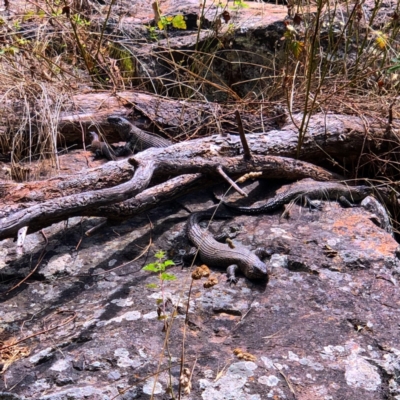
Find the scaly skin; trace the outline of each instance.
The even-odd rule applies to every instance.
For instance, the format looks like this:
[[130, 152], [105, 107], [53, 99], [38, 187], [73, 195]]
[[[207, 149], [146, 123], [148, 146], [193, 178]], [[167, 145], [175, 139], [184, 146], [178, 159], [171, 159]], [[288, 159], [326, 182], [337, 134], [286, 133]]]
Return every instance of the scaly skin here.
[[373, 192], [373, 188], [366, 186], [349, 186], [334, 182], [320, 182], [307, 178], [288, 186], [288, 190], [278, 194], [261, 206], [257, 207], [238, 207], [223, 203], [228, 207], [237, 212], [250, 214], [254, 214], [272, 211], [290, 202], [299, 198], [305, 198], [311, 200], [341, 200], [343, 205], [343, 198], [347, 200], [350, 204], [362, 200]]
[[155, 135], [149, 134], [143, 131], [132, 124], [126, 119], [122, 117], [118, 116], [109, 116], [107, 119], [110, 124], [114, 126], [120, 135], [121, 139], [126, 142], [125, 149], [127, 151], [134, 151], [135, 148], [139, 150], [144, 150], [153, 147], [167, 147], [173, 144], [168, 140]]
[[200, 227], [199, 222], [204, 219], [211, 216], [211, 211], [193, 213], [190, 216], [187, 225], [187, 234], [192, 243], [199, 249], [199, 254], [203, 262], [209, 266], [223, 267], [227, 267], [228, 281], [236, 283], [235, 271], [238, 269], [249, 279], [267, 279], [267, 265], [262, 261], [252, 252], [245, 247], [236, 244], [234, 249], [230, 248], [227, 244], [217, 242], [209, 232]]

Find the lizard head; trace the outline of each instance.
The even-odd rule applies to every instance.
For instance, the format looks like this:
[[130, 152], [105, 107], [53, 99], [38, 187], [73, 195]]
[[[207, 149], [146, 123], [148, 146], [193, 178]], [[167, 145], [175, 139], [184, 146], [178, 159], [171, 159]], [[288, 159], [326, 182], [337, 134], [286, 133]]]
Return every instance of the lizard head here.
[[359, 195], [360, 199], [362, 199], [373, 193], [374, 190], [373, 187], [364, 185], [360, 185], [362, 186], [357, 186], [357, 194]]
[[254, 279], [267, 279], [267, 265], [256, 256], [252, 259], [251, 267], [247, 269], [246, 273], [245, 274], [247, 278]]
[[126, 119], [120, 116], [116, 115], [112, 115], [107, 118], [108, 122], [116, 128], [122, 140], [128, 141], [130, 139], [131, 135], [131, 128], [132, 126], [130, 122]]

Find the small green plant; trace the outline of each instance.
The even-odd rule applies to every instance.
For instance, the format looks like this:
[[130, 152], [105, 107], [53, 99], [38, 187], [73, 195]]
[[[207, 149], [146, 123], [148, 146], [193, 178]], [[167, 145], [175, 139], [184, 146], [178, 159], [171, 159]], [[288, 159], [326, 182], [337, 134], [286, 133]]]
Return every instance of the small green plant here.
[[0, 55], [8, 55], [15, 56], [18, 52], [19, 54], [19, 49], [17, 47], [9, 45], [7, 45], [1, 49], [0, 50]]
[[147, 25], [146, 27], [148, 31], [150, 39], [156, 41], [158, 40], [158, 37], [157, 28], [154, 26]]
[[241, 9], [248, 8], [249, 6], [245, 1], [241, 0], [234, 0], [233, 3], [233, 7], [232, 5], [231, 9], [237, 11]]
[[304, 42], [297, 40], [297, 32], [293, 25], [288, 24], [286, 27], [286, 30], [283, 37], [286, 41], [289, 49], [296, 59], [299, 59], [300, 56], [303, 51], [305, 46]]
[[160, 30], [161, 29], [166, 29], [170, 24], [173, 28], [180, 29], [187, 29], [187, 27], [184, 16], [181, 14], [179, 14], [175, 16], [161, 16], [157, 24]]
[[53, 11], [51, 14], [52, 17], [58, 17], [62, 15], [62, 11], [60, 8], [59, 10]]
[[17, 20], [13, 22], [13, 26], [16, 31], [19, 31], [21, 28], [20, 22]]
[[27, 11], [22, 17], [22, 22], [27, 22], [32, 21], [35, 16], [35, 12], [31, 10], [29, 11]]
[[22, 38], [16, 38], [16, 41], [19, 46], [23, 46], [29, 43], [29, 40], [26, 39], [21, 37]]
[[74, 14], [71, 19], [76, 25], [85, 26], [89, 26], [91, 22], [82, 17], [78, 14]]
[[394, 58], [391, 60], [393, 64], [392, 66], [388, 68], [388, 72], [394, 73], [400, 70], [400, 56], [396, 57], [398, 58]]
[[[177, 279], [175, 275], [167, 273], [166, 269], [171, 266], [175, 265], [173, 261], [169, 259], [167, 259], [165, 251], [160, 250], [154, 254], [156, 261], [153, 263], [147, 264], [143, 269], [143, 270], [155, 273], [159, 275], [160, 285], [152, 284], [147, 285], [148, 288], [154, 288], [161, 287], [161, 298], [157, 299], [157, 310], [158, 320], [163, 321], [163, 327], [162, 331], [166, 333], [167, 339], [173, 322], [177, 315], [176, 307], [172, 303], [171, 299], [167, 297], [164, 291], [164, 282], [175, 280]], [[176, 398], [173, 393], [171, 369], [169, 369], [169, 373], [170, 377], [168, 387], [173, 399]], [[169, 363], [171, 366], [172, 358], [168, 345], [168, 341], [166, 341], [166, 348], [169, 358]], [[172, 310], [167, 312], [167, 308], [172, 305]]]
[[[164, 251], [160, 250], [153, 256], [157, 259], [154, 263], [150, 263], [143, 267], [143, 270], [159, 274], [159, 278], [162, 286], [164, 281], [169, 281], [176, 280], [176, 276], [172, 274], [167, 273], [166, 270], [167, 267], [175, 265], [172, 260], [166, 259], [166, 255]], [[151, 284], [146, 287], [153, 288], [157, 287], [156, 284]]]

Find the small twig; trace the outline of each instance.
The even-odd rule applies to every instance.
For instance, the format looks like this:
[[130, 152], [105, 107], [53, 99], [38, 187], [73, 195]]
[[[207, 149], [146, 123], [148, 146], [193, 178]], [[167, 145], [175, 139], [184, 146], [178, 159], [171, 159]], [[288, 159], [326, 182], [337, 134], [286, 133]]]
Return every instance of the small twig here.
[[388, 117], [388, 121], [386, 131], [386, 135], [388, 138], [392, 138], [393, 118], [393, 106], [395, 105], [396, 99], [396, 98], [389, 104]]
[[[27, 374], [23, 376], [21, 380], [16, 383], [11, 387], [8, 390], [9, 392], [13, 392], [11, 391], [22, 382], [26, 378], [28, 374]], [[7, 390], [7, 385], [6, 388]]]
[[[181, 361], [177, 361], [177, 362], [167, 366], [161, 369], [157, 372], [146, 376], [135, 381], [135, 384], [125, 388], [119, 393], [110, 400], [114, 400], [126, 393], [129, 390], [133, 388], [139, 384], [140, 383], [145, 381], [159, 373], [167, 371], [173, 367], [178, 366], [179, 366], [180, 362]], [[199, 358], [197, 356], [194, 360], [195, 364]], [[208, 357], [209, 356], [202, 356], [201, 359]], [[192, 361], [191, 359], [187, 361]]]
[[43, 259], [46, 253], [46, 248], [48, 244], [48, 240], [43, 230], [40, 231], [43, 236], [45, 240], [45, 245], [40, 255], [36, 265], [35, 266], [31, 272], [17, 284], [7, 291], [6, 294], [8, 294], [12, 291], [17, 288], [33, 275], [33, 273], [37, 270]]
[[77, 275], [73, 275], [73, 276], [80, 277], [89, 277], [103, 275], [107, 273], [111, 272], [128, 265], [136, 261], [142, 257], [148, 251], [152, 244], [152, 240], [151, 239], [149, 243], [142, 252], [134, 259], [127, 262], [123, 264], [113, 268], [109, 270], [94, 274]]
[[42, 330], [17, 341], [14, 343], [0, 348], [0, 352], [6, 349], [14, 346], [33, 337], [43, 334], [47, 333], [63, 326], [64, 326], [75, 319], [77, 315], [75, 311], [65, 310], [61, 310], [63, 311], [58, 311], [54, 314], [68, 313], [72, 313], [72, 316], [66, 319], [63, 323], [51, 328]]
[[191, 381], [193, 376], [194, 371], [197, 361], [197, 356], [194, 361], [193, 367], [192, 367], [189, 379], [189, 381]]
[[261, 338], [265, 339], [269, 339], [273, 338], [279, 334], [279, 333], [285, 329], [286, 328], [283, 328], [281, 329], [275, 333], [271, 335], [263, 337]]
[[289, 380], [286, 376], [282, 371], [280, 368], [279, 368], [274, 364], [273, 364], [274, 366], [282, 376], [285, 380], [288, 386], [294, 397], [295, 400], [296, 398], [296, 394], [292, 385]]
[[293, 388], [292, 384], [290, 382], [289, 378], [284, 374], [280, 368], [278, 368], [274, 363], [273, 365], [279, 372], [283, 377], [285, 379], [286, 383], [288, 386], [290, 391], [292, 392], [294, 399], [296, 399], [296, 393]]
[[236, 120], [238, 125], [238, 129], [241, 141], [244, 151], [244, 159], [249, 161], [252, 157], [250, 149], [246, 138], [245, 135], [242, 122], [239, 111], [237, 109], [235, 112]]
[[[190, 299], [193, 286], [193, 280], [192, 278], [189, 289], [188, 300], [186, 305], [186, 309], [185, 322], [183, 328], [182, 348], [181, 353], [181, 358], [180, 371], [179, 376], [181, 376], [183, 372], [185, 359], [185, 348], [186, 330], [189, 320], [189, 315]], [[178, 393], [178, 400], [182, 399], [181, 398], [181, 391], [182, 387], [181, 380], [179, 380]], [[191, 375], [191, 377], [193, 372], [194, 366], [193, 367]]]
[[239, 187], [223, 170], [221, 166], [218, 166], [216, 170], [238, 193], [245, 197], [247, 197], [247, 194], [241, 189]]
[[84, 218], [82, 216], [80, 222], [80, 227], [81, 233], [80, 238], [77, 245], [76, 244], [75, 250], [77, 251], [79, 248], [81, 244], [83, 239], [83, 234], [82, 236], [83, 229], [82, 222]]
[[109, 6], [106, 17], [103, 24], [101, 31], [100, 38], [98, 44], [97, 50], [95, 55], [94, 57], [96, 60], [100, 51], [103, 39], [104, 33], [106, 29], [107, 25], [109, 21], [112, 8], [115, 2], [115, 0], [112, 0]]
[[214, 382], [217, 382], [221, 377], [224, 373], [227, 367], [228, 367], [228, 363], [226, 363], [224, 367], [223, 367], [221, 371], [218, 372], [214, 380]]
[[107, 225], [107, 220], [105, 220], [98, 224], [93, 227], [85, 232], [86, 237], [87, 236], [91, 236], [99, 230], [104, 226]]
[[231, 332], [231, 335], [242, 322], [250, 312], [253, 308], [251, 305], [248, 310], [246, 312], [240, 319], [232, 329]]

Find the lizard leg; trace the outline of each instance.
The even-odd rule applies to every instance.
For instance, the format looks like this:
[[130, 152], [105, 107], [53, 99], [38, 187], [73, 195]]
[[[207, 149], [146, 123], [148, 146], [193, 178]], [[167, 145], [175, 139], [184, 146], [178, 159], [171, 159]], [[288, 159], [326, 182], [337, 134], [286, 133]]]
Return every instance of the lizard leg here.
[[234, 264], [233, 264], [229, 266], [226, 271], [227, 273], [227, 281], [230, 283], [234, 283], [235, 285], [238, 281], [238, 277], [237, 279], [236, 274], [239, 269], [238, 265]]
[[304, 200], [306, 205], [308, 206], [310, 211], [322, 210], [322, 206], [321, 203], [315, 202], [317, 201], [312, 201], [308, 196], [304, 196]]
[[133, 154], [133, 152], [130, 147], [128, 142], [127, 144], [123, 146], [119, 146], [115, 151], [115, 153], [117, 157], [121, 157], [128, 156]]
[[98, 159], [104, 158], [103, 151], [102, 153], [101, 149], [96, 149], [94, 153], [94, 158], [95, 160]]
[[342, 207], [347, 208], [354, 207], [356, 207], [359, 206], [352, 203], [344, 196], [340, 196], [338, 201]]

